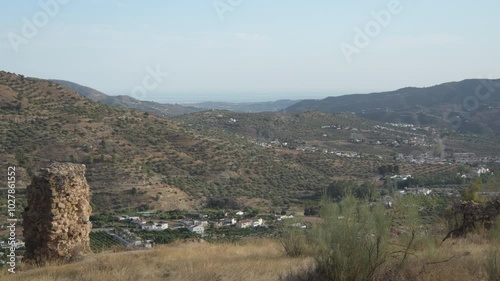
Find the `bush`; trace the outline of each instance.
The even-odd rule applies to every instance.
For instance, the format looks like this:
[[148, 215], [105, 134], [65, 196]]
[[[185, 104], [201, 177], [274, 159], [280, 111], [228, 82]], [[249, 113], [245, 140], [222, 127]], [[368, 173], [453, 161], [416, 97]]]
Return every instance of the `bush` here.
[[337, 204], [326, 204], [321, 213], [324, 223], [313, 229], [312, 234], [318, 248], [315, 258], [317, 265], [317, 271], [330, 280], [372, 280], [376, 271], [386, 260], [388, 254], [387, 247], [387, 241], [390, 223], [385, 216], [385, 208], [380, 205], [372, 207], [361, 201], [357, 201], [353, 196], [349, 196]]
[[280, 240], [282, 246], [286, 254], [291, 257], [296, 257], [305, 256], [312, 253], [311, 244], [312, 243], [308, 243], [307, 239], [306, 234], [303, 230], [296, 227], [287, 227], [283, 233]]
[[319, 215], [319, 207], [315, 206], [311, 207], [309, 207], [305, 208], [304, 213], [305, 216], [315, 216]]
[[[306, 233], [293, 228], [287, 229], [283, 235], [282, 245], [289, 256], [301, 256], [309, 253], [315, 258], [315, 267], [307, 272], [302, 272], [296, 276], [287, 276], [288, 280], [300, 280], [305, 276], [315, 276], [313, 280], [334, 280], [338, 281], [349, 280], [375, 280], [376, 276], [381, 276], [382, 266], [391, 258], [399, 259], [394, 273], [399, 272], [405, 264], [415, 239], [416, 211], [410, 211], [414, 208], [404, 200], [397, 203], [393, 209], [389, 210], [381, 204], [370, 204], [364, 200], [358, 200], [353, 195], [348, 195], [338, 203], [327, 202], [323, 203], [320, 212], [323, 222], [315, 225]], [[395, 246], [389, 244], [391, 226], [393, 222], [409, 231], [406, 239], [396, 252]]]

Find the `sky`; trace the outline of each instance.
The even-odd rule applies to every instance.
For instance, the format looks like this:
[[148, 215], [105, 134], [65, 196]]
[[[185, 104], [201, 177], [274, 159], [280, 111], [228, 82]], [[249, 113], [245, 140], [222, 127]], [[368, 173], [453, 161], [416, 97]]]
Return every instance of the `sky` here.
[[500, 23], [500, 1], [488, 0], [469, 1], [463, 0], [368, 0], [337, 1], [329, 0], [150, 0], [26, 0], [20, 1], [0, 0], [0, 69], [33, 77], [67, 80], [91, 87], [110, 95], [126, 94], [144, 100], [174, 103], [209, 101], [261, 101], [283, 99], [300, 99], [394, 90], [408, 86], [423, 87], [470, 78], [500, 78], [500, 38], [498, 30]]

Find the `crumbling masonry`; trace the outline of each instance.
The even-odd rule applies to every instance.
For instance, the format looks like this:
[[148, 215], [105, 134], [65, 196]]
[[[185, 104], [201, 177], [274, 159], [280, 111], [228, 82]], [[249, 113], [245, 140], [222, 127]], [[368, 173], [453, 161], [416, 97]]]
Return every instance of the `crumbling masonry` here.
[[89, 220], [91, 209], [89, 197], [90, 189], [85, 177], [86, 166], [68, 163], [53, 163], [47, 168], [42, 169], [39, 175], [33, 177], [31, 184], [27, 188], [28, 206], [23, 214], [23, 231], [26, 248], [25, 260], [37, 262], [43, 262], [62, 259], [69, 260], [77, 258], [82, 254], [90, 252], [90, 240], [89, 235], [91, 227]]

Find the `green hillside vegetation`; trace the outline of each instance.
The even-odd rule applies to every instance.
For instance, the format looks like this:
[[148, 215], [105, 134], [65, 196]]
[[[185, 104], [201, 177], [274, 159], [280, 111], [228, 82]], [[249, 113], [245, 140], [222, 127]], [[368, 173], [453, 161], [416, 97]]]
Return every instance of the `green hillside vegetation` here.
[[[73, 280], [77, 272], [95, 280], [109, 279], [138, 280], [143, 278], [182, 280], [235, 280], [233, 264], [240, 270], [262, 271], [243, 280], [410, 280], [469, 280], [475, 277], [495, 279], [498, 274], [498, 248], [498, 226], [491, 222], [497, 214], [470, 223], [464, 218], [484, 213], [497, 203], [488, 200], [485, 191], [497, 192], [500, 166], [496, 163], [487, 163], [493, 173], [474, 178], [462, 177], [480, 164], [465, 165], [448, 159], [453, 152], [473, 152], [481, 156], [497, 156], [499, 145], [494, 137], [465, 134], [429, 127], [409, 127], [366, 120], [349, 113], [330, 114], [317, 112], [252, 114], [215, 110], [194, 113], [171, 119], [127, 108], [110, 106], [89, 99], [53, 82], [0, 71], [0, 154], [5, 164], [17, 166], [18, 210], [26, 206], [24, 186], [29, 183], [30, 176], [52, 161], [83, 163], [87, 166], [87, 177], [92, 193], [93, 220], [96, 227], [130, 226], [115, 219], [118, 212], [131, 214], [137, 211], [163, 210], [150, 219], [176, 219], [196, 217], [201, 209], [219, 220], [227, 209], [248, 210], [248, 217], [260, 214], [273, 217], [269, 210], [283, 208], [282, 213], [294, 214], [295, 220], [273, 224], [268, 228], [207, 228], [208, 241], [239, 241], [239, 245], [199, 242], [199, 236], [185, 229], [154, 232], [135, 230], [136, 235], [159, 244], [172, 244], [146, 253], [153, 256], [154, 262], [140, 265], [148, 270], [134, 270], [144, 252], [112, 256], [105, 252], [121, 250], [120, 242], [107, 232], [91, 232], [91, 246], [94, 254], [73, 265], [55, 265], [32, 270], [26, 265], [21, 266], [22, 275], [8, 276], [8, 280], [22, 280], [37, 273]], [[419, 186], [445, 190], [435, 195], [397, 196], [397, 190]], [[419, 164], [404, 159], [424, 154], [437, 162]], [[185, 263], [195, 260], [197, 270], [186, 269]], [[185, 239], [197, 241], [198, 245], [174, 243]], [[452, 233], [461, 239], [444, 239], [446, 233]], [[6, 204], [0, 204], [0, 212], [6, 215]], [[307, 228], [288, 227], [297, 222]], [[412, 174], [406, 181], [396, 176]], [[0, 195], [6, 197], [6, 189], [0, 189]], [[169, 263], [168, 272], [160, 268]], [[445, 194], [451, 190], [457, 197]], [[465, 204], [460, 199], [474, 200]]]
[[[421, 154], [436, 149], [435, 136], [442, 133], [433, 129], [413, 131], [407, 128], [393, 128], [386, 124], [365, 120], [351, 114], [330, 114], [310, 112], [294, 114], [272, 113], [247, 114], [224, 111], [210, 111], [188, 114], [173, 120], [130, 109], [110, 106], [95, 102], [51, 81], [31, 78], [0, 71], [0, 129], [3, 133], [0, 139], [0, 154], [6, 163], [19, 166], [18, 186], [28, 185], [30, 176], [51, 161], [70, 161], [87, 165], [87, 177], [93, 192], [92, 202], [96, 212], [109, 211], [196, 209], [203, 208], [210, 199], [233, 198], [253, 207], [283, 206], [316, 197], [335, 180], [349, 179], [381, 185], [379, 178], [379, 168], [384, 165], [399, 165], [399, 173], [427, 177], [458, 173], [460, 165], [414, 164], [394, 160], [399, 153]], [[472, 152], [498, 151], [496, 140], [483, 137], [446, 132], [447, 152], [462, 151], [460, 147], [469, 142]], [[410, 138], [414, 132], [422, 138], [421, 145], [391, 146], [391, 142]], [[358, 153], [358, 157], [347, 157], [323, 152], [324, 148], [330, 151], [349, 151]], [[267, 146], [276, 140], [278, 145]], [[373, 143], [380, 140], [380, 146]]]
[[[287, 143], [287, 148], [294, 148], [308, 146], [333, 150], [355, 151], [363, 153], [385, 155], [393, 155], [401, 153], [407, 155], [411, 154], [415, 155], [438, 149], [438, 139], [444, 139], [446, 152], [450, 154], [457, 152], [472, 152], [484, 155], [490, 155], [498, 146], [498, 138], [494, 137], [471, 134], [461, 134], [454, 131], [426, 126], [402, 127], [396, 127], [388, 124], [361, 118], [354, 114], [348, 113], [339, 113], [333, 114], [310, 111], [298, 113], [261, 113], [257, 114], [245, 113], [238, 113], [222, 110], [213, 110], [183, 115], [175, 118], [182, 121], [183, 126], [206, 134], [219, 135], [236, 134], [241, 137], [245, 137], [257, 142], [267, 142], [278, 141], [282, 143]], [[400, 145], [396, 146], [392, 144], [396, 140]], [[411, 143], [414, 138], [416, 143]], [[403, 143], [410, 140], [408, 144]]]
[[265, 150], [237, 137], [213, 137], [197, 133], [181, 126], [179, 122], [132, 110], [104, 105], [90, 100], [50, 81], [28, 78], [18, 75], [0, 72], [0, 80], [2, 101], [0, 128], [4, 133], [0, 141], [2, 158], [20, 167], [19, 179], [27, 184], [30, 176], [50, 161], [68, 161], [87, 164], [87, 177], [93, 191], [93, 203], [97, 211], [136, 208], [188, 209], [197, 206], [209, 197], [229, 196], [259, 198], [265, 202], [276, 202], [283, 203], [283, 199], [300, 197], [304, 194], [312, 193], [329, 183], [330, 177], [322, 174], [320, 169], [307, 164], [302, 164], [277, 152]]

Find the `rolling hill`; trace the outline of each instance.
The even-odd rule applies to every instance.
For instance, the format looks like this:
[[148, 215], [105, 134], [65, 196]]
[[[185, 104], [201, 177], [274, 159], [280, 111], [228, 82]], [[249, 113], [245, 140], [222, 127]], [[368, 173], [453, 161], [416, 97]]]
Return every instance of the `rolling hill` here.
[[366, 94], [360, 94], [331, 97], [321, 100], [304, 100], [287, 108], [286, 112], [319, 111], [328, 113], [353, 112], [364, 118], [385, 122], [403, 122], [418, 125], [433, 125], [443, 128], [452, 128], [475, 133], [500, 135], [500, 80], [476, 79], [470, 79], [457, 82], [452, 82], [424, 88], [405, 88], [389, 92]]
[[331, 176], [321, 172], [322, 168], [314, 167], [280, 151], [265, 149], [237, 136], [215, 136], [199, 133], [177, 121], [126, 108], [111, 106], [96, 102], [52, 81], [26, 77], [8, 72], [0, 72], [0, 129], [3, 133], [0, 139], [0, 155], [5, 165], [15, 165], [19, 167], [18, 179], [20, 188], [29, 182], [29, 176], [50, 161], [70, 161], [87, 165], [87, 178], [92, 188], [95, 211], [136, 209], [191, 209], [200, 207], [211, 198], [226, 197], [248, 199], [254, 202], [283, 204], [283, 200], [313, 194], [331, 182]]
[[[350, 178], [362, 181], [378, 180], [378, 167], [395, 162], [395, 155], [420, 154], [435, 151], [435, 138], [444, 132], [431, 128], [402, 128], [360, 118], [352, 114], [330, 114], [311, 112], [287, 114], [281, 113], [239, 113], [213, 110], [188, 114], [171, 119], [127, 108], [108, 105], [94, 101], [52, 81], [26, 77], [8, 72], [0, 72], [0, 156], [4, 165], [17, 165], [19, 172], [17, 176], [19, 189], [28, 184], [30, 176], [51, 161], [66, 161], [87, 164], [87, 177], [93, 193], [92, 202], [96, 212], [158, 209], [165, 210], [202, 208], [213, 199], [230, 198], [252, 207], [285, 206], [291, 202], [301, 202], [318, 194], [334, 180]], [[470, 152], [494, 154], [499, 149], [497, 139], [446, 132], [446, 151], [451, 152]], [[408, 162], [397, 162], [402, 172], [424, 176], [447, 173], [456, 173], [457, 165], [416, 164]], [[0, 174], [0, 180], [5, 180], [5, 174]]]
[[332, 114], [313, 111], [294, 113], [239, 113], [221, 110], [212, 110], [183, 115], [174, 119], [182, 121], [183, 125], [204, 134], [213, 135], [235, 134], [253, 141], [264, 146], [268, 145], [282, 147], [285, 142], [288, 149], [327, 150], [332, 152], [337, 151], [351, 151], [384, 157], [400, 154], [409, 155], [416, 155], [430, 152], [436, 145], [440, 138], [446, 138], [446, 152], [448, 156], [456, 152], [471, 152], [480, 155], [494, 155], [493, 151], [497, 150], [499, 137], [490, 137], [471, 134], [460, 134], [454, 131], [445, 129], [439, 129], [432, 126], [413, 126], [403, 123], [386, 123], [362, 118], [352, 113], [338, 113]]
[[126, 95], [110, 96], [89, 87], [83, 86], [73, 82], [61, 80], [50, 80], [56, 83], [68, 88], [79, 94], [92, 100], [100, 102], [107, 105], [129, 108], [135, 109], [139, 111], [152, 113], [159, 116], [168, 117], [176, 116], [201, 110], [200, 108], [189, 106], [184, 106], [176, 104], [166, 104], [149, 101], [141, 101]]

